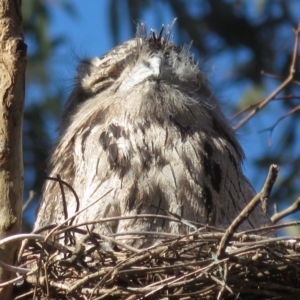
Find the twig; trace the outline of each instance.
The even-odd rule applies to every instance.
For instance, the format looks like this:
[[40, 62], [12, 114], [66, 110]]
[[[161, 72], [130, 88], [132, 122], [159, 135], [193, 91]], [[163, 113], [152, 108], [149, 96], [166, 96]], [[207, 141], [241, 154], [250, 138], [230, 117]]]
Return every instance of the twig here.
[[[205, 272], [206, 276], [207, 276], [217, 283], [217, 284], [221, 286], [222, 288], [219, 295], [221, 296], [222, 290], [224, 288], [230, 292], [230, 294], [235, 294], [232, 290], [228, 285], [227, 286], [224, 280], [223, 282], [217, 278], [212, 274], [207, 272]], [[218, 300], [221, 299], [221, 297], [220, 299], [218, 295]]]
[[73, 214], [72, 216], [65, 220], [50, 231], [45, 238], [45, 241], [56, 231], [62, 227], [66, 224], [71, 220], [84, 211], [93, 205], [97, 202], [99, 201], [113, 190], [114, 189], [111, 189], [109, 190], [97, 199], [82, 209]]
[[[65, 195], [63, 186], [66, 185], [64, 186], [68, 187], [74, 196], [76, 201], [76, 204], [75, 213], [77, 213], [80, 207], [80, 201], [78, 196], [76, 192], [70, 184], [65, 181], [61, 179], [60, 175], [57, 175], [57, 178], [53, 177], [46, 177], [46, 179], [56, 181], [59, 183], [62, 195], [64, 209], [65, 219], [68, 219], [68, 214], [67, 210], [66, 203]], [[70, 220], [70, 224], [71, 226], [74, 220], [75, 216], [74, 214], [74, 218], [71, 218]]]
[[266, 72], [267, 71], [262, 70], [261, 73], [261, 74], [272, 78], [279, 79], [281, 80], [282, 78], [278, 75]]
[[[0, 246], [4, 246], [3, 245], [8, 243], [13, 242], [20, 240], [29, 239], [40, 240], [44, 242], [46, 242], [44, 236], [36, 234], [20, 234], [16, 235], [10, 236], [0, 240]], [[32, 270], [30, 269], [17, 267], [10, 265], [6, 264], [0, 260], [0, 265], [4, 268], [13, 272], [26, 273]], [[67, 247], [53, 241], [49, 240], [47, 243], [62, 251], [69, 250]]]
[[114, 244], [119, 246], [120, 248], [124, 248], [135, 253], [139, 253], [141, 250], [135, 248], [131, 246], [121, 242], [113, 238], [98, 233], [98, 234], [101, 238], [102, 239], [110, 242]]
[[300, 29], [300, 22], [296, 30], [294, 30], [295, 37], [294, 44], [293, 54], [291, 63], [290, 67], [290, 71], [288, 77], [263, 101], [254, 109], [247, 115], [236, 125], [232, 129], [236, 130], [242, 126], [248, 121], [260, 110], [265, 106], [280, 92], [290, 83], [292, 82], [294, 78], [296, 61], [298, 50], [299, 37]]
[[[153, 295], [153, 294], [162, 289], [166, 286], [162, 285], [169, 281], [173, 280], [177, 277], [173, 276], [172, 277], [168, 277], [164, 279], [157, 282], [155, 282], [149, 285], [149, 287], [153, 287], [159, 285], [157, 289], [153, 290], [145, 295], [144, 298], [146, 298]], [[140, 299], [142, 299], [141, 297]]]
[[277, 175], [279, 170], [279, 166], [274, 164], [270, 166], [268, 175], [265, 183], [261, 192], [262, 210], [263, 210], [266, 215], [267, 213], [268, 203], [272, 189], [277, 178]]
[[[63, 205], [64, 219], [68, 219], [68, 211], [64, 187], [65, 182], [62, 180], [60, 175], [57, 175], [57, 177], [61, 193], [62, 201]], [[76, 244], [75, 239], [72, 235], [70, 231], [66, 231], [65, 234], [65, 239], [64, 241], [65, 245], [69, 245], [72, 244], [72, 245]], [[71, 190], [73, 193], [75, 197], [77, 206], [75, 212], [77, 212], [79, 208], [79, 201], [78, 196], [75, 192], [74, 194], [75, 191]], [[70, 226], [72, 223], [73, 219], [70, 220]]]
[[263, 202], [262, 206], [266, 206], [273, 186], [277, 177], [279, 169], [278, 165], [271, 165], [269, 171], [267, 178], [264, 185], [262, 189], [248, 204], [243, 210], [236, 218], [231, 224], [226, 231], [220, 242], [217, 253], [218, 258], [222, 257], [225, 253], [225, 249], [230, 239], [236, 231], [238, 227], [242, 224], [256, 207], [261, 200]]
[[224, 298], [223, 296], [226, 289], [229, 289], [229, 291], [231, 294], [235, 294], [234, 293], [227, 285], [226, 280], [227, 282], [228, 268], [228, 262], [225, 262], [224, 265], [224, 272], [223, 281], [223, 285], [218, 295], [217, 300], [223, 299]]
[[[64, 219], [68, 219], [68, 212], [66, 200], [64, 188], [64, 185], [60, 176], [61, 175], [57, 175], [57, 177], [61, 193], [62, 201], [63, 205]], [[79, 200], [77, 195], [76, 194], [75, 199], [76, 197], [77, 207], [79, 207]], [[77, 208], [76, 212], [78, 210]]]
[[291, 221], [293, 222], [282, 223], [284, 224], [279, 224], [275, 225], [267, 226], [260, 228], [248, 230], [242, 231], [244, 232], [240, 232], [236, 235], [240, 236], [245, 235], [262, 232], [268, 232], [273, 231], [277, 229], [281, 229], [287, 227], [298, 226], [300, 225], [300, 221]]
[[[50, 231], [45, 238], [45, 241], [47, 241], [52, 234], [59, 229], [69, 222], [71, 220], [72, 220], [79, 214], [93, 205], [104, 197], [112, 191], [112, 189], [111, 189], [105, 193], [98, 199], [82, 209], [73, 214], [72, 216], [65, 220], [57, 226]], [[134, 252], [137, 253], [140, 251], [136, 249], [135, 248], [128, 245], [123, 244], [119, 242], [112, 238], [110, 238], [104, 235], [101, 235], [99, 234], [100, 237], [104, 239], [114, 243], [125, 248]]]
[[278, 124], [279, 123], [284, 119], [289, 116], [296, 112], [296, 111], [300, 110], [300, 105], [297, 106], [290, 110], [285, 114], [278, 119], [273, 125], [265, 129], [258, 131], [261, 132], [270, 131], [272, 132]]
[[[63, 233], [66, 230], [74, 229], [76, 228], [94, 224], [100, 224], [108, 222], [115, 221], [131, 219], [135, 219], [144, 218], [142, 219], [149, 218], [154, 218], [166, 220], [181, 223], [179, 222], [181, 221], [176, 218], [168, 216], [163, 215], [149, 214], [141, 214], [133, 216], [131, 215], [114, 217], [104, 218], [94, 221], [89, 221], [72, 225], [73, 226], [68, 226], [65, 228], [59, 231], [59, 233]], [[43, 229], [43, 227], [39, 228], [40, 229], [35, 230], [35, 232], [41, 229]], [[202, 227], [205, 227], [204, 223]], [[214, 229], [216, 228], [210, 227], [208, 227]]]
[[19, 280], [22, 280], [23, 279], [23, 275], [21, 275], [19, 276], [14, 278], [10, 280], [4, 282], [0, 282], [0, 288], [4, 287], [5, 286], [13, 284]]
[[[229, 120], [230, 121], [232, 121], [239, 116], [246, 112], [252, 108], [259, 106], [264, 100], [259, 100], [249, 105], [244, 108], [243, 108], [234, 114]], [[270, 100], [272, 101], [276, 101], [276, 100], [280, 101], [287, 100], [300, 99], [300, 96], [295, 96], [297, 95], [289, 94], [291, 95], [277, 96]]]
[[26, 297], [34, 293], [33, 292], [32, 290], [28, 292], [21, 295], [16, 296], [14, 299], [15, 300], [24, 299], [22, 300], [27, 299], [35, 299], [31, 297], [29, 298], [30, 297], [26, 298]]
[[26, 201], [23, 205], [22, 208], [22, 213], [24, 213], [24, 212], [27, 208], [34, 198], [36, 194], [37, 193], [32, 190], [30, 190], [29, 193], [28, 199]]
[[273, 214], [271, 218], [270, 218], [273, 223], [276, 223], [283, 218], [295, 212], [300, 210], [300, 197], [298, 197], [292, 205], [291, 205], [287, 208], [280, 212], [277, 212]]

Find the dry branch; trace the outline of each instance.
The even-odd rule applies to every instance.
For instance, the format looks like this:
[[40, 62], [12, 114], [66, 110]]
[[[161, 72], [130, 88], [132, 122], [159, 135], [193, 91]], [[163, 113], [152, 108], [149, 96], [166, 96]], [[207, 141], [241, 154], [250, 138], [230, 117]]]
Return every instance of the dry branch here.
[[235, 131], [236, 130], [238, 129], [251, 119], [254, 115], [264, 107], [271, 101], [285, 88], [294, 80], [294, 77], [296, 69], [297, 56], [299, 47], [300, 22], [298, 26], [294, 31], [295, 37], [294, 42], [294, 46], [292, 58], [290, 67], [290, 71], [286, 79], [269, 95], [261, 102], [257, 105], [254, 105], [255, 108], [248, 113], [240, 122], [233, 127]]
[[256, 207], [261, 200], [262, 202], [262, 206], [266, 214], [267, 213], [266, 209], [268, 205], [268, 200], [270, 196], [271, 191], [276, 179], [279, 168], [277, 165], [271, 165], [269, 171], [266, 181], [262, 189], [248, 204], [244, 209], [236, 218], [228, 228], [225, 233], [220, 243], [217, 254], [218, 258], [222, 257], [225, 253], [226, 247], [231, 237], [236, 231], [237, 229], [247, 218]]
[[293, 213], [300, 210], [300, 197], [298, 198], [297, 198], [293, 204], [284, 210], [280, 212], [276, 212], [276, 213], [272, 215], [271, 220], [273, 223], [277, 223], [278, 221], [287, 216], [292, 214]]

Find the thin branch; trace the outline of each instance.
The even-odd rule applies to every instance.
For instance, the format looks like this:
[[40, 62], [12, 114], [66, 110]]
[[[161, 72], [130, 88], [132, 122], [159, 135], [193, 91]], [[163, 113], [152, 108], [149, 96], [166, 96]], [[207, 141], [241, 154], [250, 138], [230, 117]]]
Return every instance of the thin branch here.
[[[42, 235], [34, 234], [30, 233], [32, 234], [19, 234], [11, 236], [5, 238], [0, 240], [0, 246], [2, 246], [8, 243], [12, 243], [13, 242], [22, 240], [27, 239], [39, 240], [45, 242], [54, 247], [63, 251], [69, 251], [69, 249], [62, 245], [56, 242], [50, 240], [46, 241], [44, 236]], [[4, 268], [12, 272], [26, 273], [32, 270], [30, 269], [17, 267], [7, 264], [0, 260], [0, 265]]]
[[45, 239], [45, 241], [56, 231], [62, 227], [66, 224], [68, 224], [68, 222], [87, 209], [99, 201], [113, 190], [114, 189], [111, 189], [109, 190], [97, 199], [87, 206], [73, 214], [72, 216], [65, 220], [54, 228], [49, 232]]
[[217, 253], [217, 258], [223, 257], [225, 253], [225, 249], [230, 239], [236, 231], [239, 226], [244, 222], [259, 203], [262, 200], [262, 207], [266, 206], [273, 186], [277, 177], [279, 169], [278, 165], [271, 165], [269, 171], [267, 178], [264, 185], [262, 189], [248, 204], [243, 210], [236, 218], [231, 224], [226, 231], [220, 242], [219, 247]]
[[271, 126], [265, 129], [258, 131], [261, 132], [270, 131], [270, 135], [271, 135], [276, 126], [284, 119], [289, 116], [296, 112], [296, 111], [300, 110], [300, 105], [299, 105], [295, 107], [289, 111], [281, 117]]
[[[61, 179], [60, 175], [57, 175], [57, 178], [53, 177], [46, 177], [46, 179], [56, 181], [59, 183], [62, 194], [63, 201], [63, 205], [65, 206], [66, 204], [65, 196], [63, 186], [64, 185], [69, 188], [73, 195], [74, 195], [76, 202], [75, 214], [76, 213], [77, 213], [80, 207], [80, 201], [78, 196], [76, 192], [72, 186], [68, 183], [65, 181]], [[65, 212], [65, 216], [67, 216], [65, 219], [69, 219], [68, 218], [67, 208], [65, 207], [64, 207]], [[70, 225], [72, 225], [74, 218], [71, 218], [70, 221]]]
[[262, 100], [255, 102], [240, 110], [232, 116], [229, 120], [230, 121], [234, 120], [236, 118], [250, 109], [256, 107], [260, 105], [260, 102], [261, 104], [263, 100]]
[[[239, 116], [246, 112], [252, 108], [256, 107], [261, 104], [264, 100], [259, 100], [261, 101], [257, 101], [251, 104], [235, 113], [229, 120], [230, 121], [232, 121]], [[292, 95], [287, 95], [275, 97], [270, 101], [280, 101], [284, 100], [285, 101], [287, 100], [300, 99], [300, 96], [293, 95], [291, 94]]]
[[271, 216], [271, 221], [274, 223], [276, 223], [283, 218], [295, 212], [300, 210], [300, 197], [298, 197], [293, 204], [284, 210], [283, 211], [274, 213], [272, 217]]
[[263, 75], [273, 78], [281, 80], [283, 79], [278, 75], [266, 72], [267, 71], [262, 70], [261, 73]]
[[238, 235], [239, 236], [247, 235], [255, 233], [257, 234], [261, 232], [264, 232], [269, 231], [267, 232], [278, 230], [276, 229], [281, 229], [287, 227], [299, 226], [300, 225], [300, 221], [291, 221], [293, 222], [282, 223], [284, 224], [279, 224], [275, 225], [267, 226], [260, 228], [248, 230], [242, 231], [244, 232], [239, 232]]
[[[57, 177], [61, 193], [62, 201], [63, 205], [64, 219], [68, 219], [68, 212], [66, 200], [64, 188], [64, 185], [61, 178], [59, 174], [57, 174]], [[77, 200], [77, 194], [75, 197], [76, 199]], [[75, 201], [78, 203], [80, 201]]]
[[32, 190], [30, 190], [29, 193], [28, 199], [26, 201], [23, 205], [22, 208], [22, 213], [24, 213], [24, 212], [27, 208], [34, 198], [36, 194], [36, 192]]
[[268, 175], [265, 183], [261, 192], [262, 209], [266, 215], [267, 213], [268, 204], [271, 192], [277, 178], [277, 177], [279, 170], [279, 166], [274, 164], [270, 166]]
[[295, 38], [294, 43], [294, 47], [290, 70], [288, 77], [263, 101], [254, 109], [246, 116], [236, 125], [232, 128], [235, 130], [239, 129], [242, 126], [247, 122], [260, 110], [264, 107], [279, 93], [289, 84], [293, 81], [294, 78], [296, 61], [298, 50], [300, 27], [300, 22], [296, 30], [294, 30]]

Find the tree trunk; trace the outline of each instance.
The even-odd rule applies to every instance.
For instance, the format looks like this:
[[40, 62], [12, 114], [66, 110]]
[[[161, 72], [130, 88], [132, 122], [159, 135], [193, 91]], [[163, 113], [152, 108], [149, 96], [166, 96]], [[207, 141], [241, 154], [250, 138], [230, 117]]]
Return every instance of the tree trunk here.
[[[22, 127], [25, 85], [26, 50], [27, 46], [23, 41], [21, 8], [21, 0], [0, 0], [0, 239], [16, 233], [20, 230], [21, 226], [23, 180], [22, 134]], [[0, 260], [8, 264], [14, 264], [17, 255], [18, 243], [11, 243], [0, 248]], [[0, 299], [10, 299], [11, 295], [12, 285], [0, 288]], [[14, 274], [0, 267], [0, 283], [11, 279]]]

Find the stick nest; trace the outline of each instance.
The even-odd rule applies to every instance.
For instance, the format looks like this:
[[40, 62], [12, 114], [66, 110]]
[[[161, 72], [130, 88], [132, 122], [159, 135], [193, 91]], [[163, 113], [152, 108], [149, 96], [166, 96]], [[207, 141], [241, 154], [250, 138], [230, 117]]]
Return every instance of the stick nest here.
[[197, 232], [188, 236], [164, 239], [151, 248], [134, 251], [117, 247], [110, 251], [102, 251], [104, 238], [88, 231], [83, 243], [67, 246], [45, 240], [29, 240], [24, 249], [19, 265], [29, 267], [33, 270], [28, 272], [14, 285], [14, 299], [158, 299], [296, 299], [300, 291], [300, 264], [299, 255], [300, 247], [296, 240], [284, 238], [272, 238], [259, 235], [240, 233], [233, 233], [227, 242], [222, 255], [217, 256], [222, 245], [222, 239], [226, 233], [209, 229], [211, 232]]
[[[120, 239], [116, 239], [91, 232], [87, 224], [72, 225], [74, 218], [80, 211], [57, 226], [53, 225], [47, 228], [41, 228], [33, 234], [21, 235], [4, 239], [1, 244], [26, 238], [20, 252], [19, 267], [5, 266], [11, 270], [25, 273], [15, 280], [14, 299], [41, 299], [46, 300], [59, 299], [63, 300], [84, 299], [201, 299], [299, 299], [300, 289], [300, 239], [288, 237], [267, 237], [262, 235], [287, 226], [298, 225], [298, 222], [273, 226], [237, 233], [238, 228], [261, 201], [263, 210], [268, 207], [268, 200], [279, 169], [277, 165], [271, 165], [266, 181], [261, 191], [253, 198], [233, 221], [226, 231], [206, 226], [196, 226], [186, 221], [177, 218], [173, 220], [190, 227], [194, 231], [191, 235], [171, 237], [166, 233], [132, 233], [131, 237], [140, 239], [152, 237], [158, 242], [148, 249], [136, 249], [131, 246], [121, 243]], [[45, 237], [36, 233], [51, 230]], [[146, 217], [145, 214], [134, 217]], [[80, 240], [76, 238], [81, 234]]]

